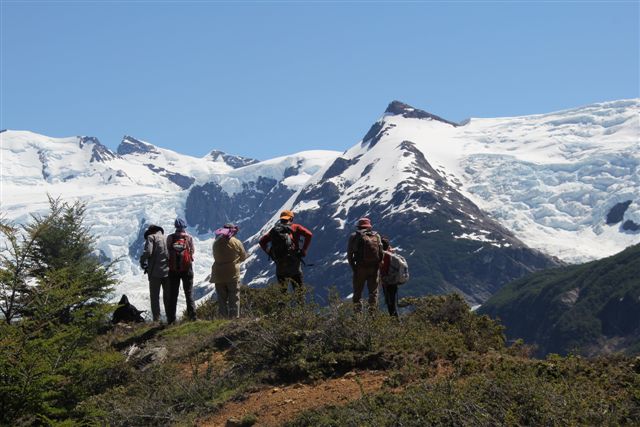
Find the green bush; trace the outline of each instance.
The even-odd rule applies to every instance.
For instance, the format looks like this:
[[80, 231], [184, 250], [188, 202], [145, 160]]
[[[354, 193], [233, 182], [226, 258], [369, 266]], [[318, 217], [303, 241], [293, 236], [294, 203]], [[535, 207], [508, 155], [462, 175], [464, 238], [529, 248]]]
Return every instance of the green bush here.
[[520, 425], [635, 425], [640, 415], [638, 400], [640, 381], [626, 358], [591, 361], [577, 358], [555, 358], [545, 361], [535, 361], [494, 354], [480, 358], [472, 356], [458, 360], [453, 375], [432, 378], [412, 385], [400, 392], [383, 391], [342, 407], [325, 408], [305, 413], [287, 426], [399, 426], [450, 425], [471, 426]]
[[[370, 368], [404, 367], [408, 364], [427, 364], [442, 358], [453, 360], [468, 351], [484, 352], [505, 347], [501, 327], [486, 317], [472, 314], [463, 299], [456, 295], [420, 298], [410, 301], [416, 308], [400, 322], [396, 319], [380, 313], [354, 313], [351, 304], [345, 304], [335, 301], [326, 307], [320, 307], [312, 303], [296, 304], [296, 296], [289, 296], [288, 300], [277, 294], [275, 306], [281, 308], [244, 325], [242, 331], [234, 330], [236, 335], [230, 357], [241, 369], [263, 375], [270, 381], [282, 381], [286, 382], [337, 375], [355, 368]], [[274, 295], [272, 290], [253, 290], [254, 293], [264, 292], [266, 298]]]

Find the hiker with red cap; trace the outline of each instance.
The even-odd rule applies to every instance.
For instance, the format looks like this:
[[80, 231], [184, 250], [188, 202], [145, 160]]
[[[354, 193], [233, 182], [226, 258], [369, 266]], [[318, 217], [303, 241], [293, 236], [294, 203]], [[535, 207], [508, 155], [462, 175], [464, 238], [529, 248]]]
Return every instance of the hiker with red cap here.
[[283, 287], [283, 291], [286, 292], [288, 287], [288, 282], [291, 281], [294, 292], [301, 288], [303, 283], [303, 275], [301, 266], [302, 258], [306, 256], [312, 237], [312, 232], [303, 226], [292, 222], [295, 215], [291, 210], [285, 210], [281, 212], [279, 220], [270, 231], [261, 237], [259, 241], [260, 246], [270, 257], [276, 264], [276, 276], [278, 281]]
[[215, 231], [216, 238], [213, 244], [213, 253], [214, 261], [209, 282], [215, 284], [218, 304], [218, 310], [221, 317], [226, 318], [238, 318], [240, 315], [240, 291], [239, 287], [240, 271], [240, 264], [248, 257], [241, 241], [235, 237], [239, 230], [239, 226], [229, 223]]
[[381, 238], [379, 234], [372, 230], [372, 225], [369, 218], [359, 218], [357, 225], [357, 230], [351, 234], [348, 244], [347, 256], [349, 264], [353, 272], [353, 303], [356, 311], [361, 311], [361, 299], [365, 284], [367, 285], [368, 295], [369, 310], [373, 311], [377, 310], [378, 293], [378, 272], [380, 264], [383, 258], [383, 251]]

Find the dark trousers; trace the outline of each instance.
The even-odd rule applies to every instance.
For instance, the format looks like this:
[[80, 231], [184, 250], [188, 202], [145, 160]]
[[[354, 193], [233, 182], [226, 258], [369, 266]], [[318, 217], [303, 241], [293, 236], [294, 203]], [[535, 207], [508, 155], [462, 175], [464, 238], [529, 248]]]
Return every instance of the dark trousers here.
[[176, 319], [176, 310], [180, 287], [180, 282], [182, 281], [187, 307], [187, 314], [190, 320], [196, 320], [195, 304], [192, 291], [193, 289], [193, 272], [189, 271], [189, 272], [169, 272], [170, 290], [170, 307], [171, 311], [167, 313], [167, 319], [168, 323], [173, 323]]
[[293, 275], [276, 275], [280, 287], [283, 294], [287, 294], [289, 286], [289, 283], [291, 283], [295, 303], [300, 304], [304, 304], [303, 274], [301, 272]]
[[294, 292], [297, 296], [297, 298], [304, 298], [303, 291], [303, 276], [300, 257], [292, 256], [287, 256], [276, 261], [276, 276], [283, 293], [287, 293], [289, 284], [291, 283]]
[[167, 317], [170, 310], [171, 303], [170, 296], [170, 286], [168, 277], [161, 278], [149, 277], [149, 281], [150, 299], [153, 321], [160, 321], [160, 309], [159, 298], [160, 290], [162, 289], [163, 304]]
[[293, 290], [295, 291], [302, 287], [303, 283], [303, 273], [299, 273], [294, 275], [276, 275], [278, 281], [283, 288], [283, 292], [287, 293], [289, 283], [291, 283]]
[[385, 299], [386, 304], [390, 315], [393, 316], [398, 317], [397, 306], [398, 285], [389, 285], [383, 284], [382, 287]]

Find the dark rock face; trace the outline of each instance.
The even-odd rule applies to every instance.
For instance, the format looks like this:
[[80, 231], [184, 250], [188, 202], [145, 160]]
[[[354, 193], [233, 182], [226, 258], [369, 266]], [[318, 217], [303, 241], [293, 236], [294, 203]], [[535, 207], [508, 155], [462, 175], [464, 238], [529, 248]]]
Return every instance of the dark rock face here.
[[43, 178], [45, 181], [49, 181], [50, 177], [50, 174], [48, 170], [48, 162], [45, 151], [41, 150], [38, 150], [38, 156], [42, 166], [41, 171]]
[[377, 127], [375, 123], [365, 136], [363, 140], [363, 145], [367, 144], [370, 148], [374, 146], [387, 134], [389, 130], [396, 126], [393, 124], [388, 124], [385, 126], [378, 126]]
[[137, 263], [144, 249], [144, 245], [145, 241], [144, 234], [147, 229], [149, 225], [144, 217], [141, 221], [140, 230], [139, 228], [138, 234], [135, 240], [129, 247], [129, 257]]
[[607, 215], [606, 220], [606, 224], [609, 225], [615, 224], [621, 222], [623, 219], [624, 214], [630, 205], [632, 201], [628, 199], [628, 201], [618, 203], [611, 208]]
[[240, 226], [239, 238], [245, 238], [257, 232], [268, 219], [273, 216], [293, 193], [294, 191], [274, 179], [261, 177], [256, 181], [252, 181], [244, 184], [241, 192], [229, 195], [216, 182], [193, 186], [187, 198], [186, 205], [186, 218], [189, 224], [197, 226], [198, 233], [208, 233], [220, 227], [225, 223], [232, 222]]
[[120, 144], [117, 149], [117, 154], [121, 155], [134, 154], [138, 153], [142, 154], [147, 153], [151, 153], [160, 154], [156, 147], [150, 144], [141, 141], [134, 138], [130, 136], [125, 136]]
[[322, 178], [323, 181], [337, 176], [343, 173], [344, 171], [357, 162], [357, 159], [347, 159], [342, 157], [338, 157], [333, 163], [325, 172]]
[[236, 169], [242, 167], [253, 164], [258, 163], [258, 160], [250, 158], [239, 156], [230, 155], [218, 150], [213, 150], [215, 151], [210, 152], [208, 156], [212, 161], [219, 161], [220, 157], [226, 163]]
[[297, 175], [299, 172], [302, 164], [302, 160], [299, 160], [296, 166], [292, 166], [288, 167], [285, 169], [283, 177], [286, 178], [288, 177]]
[[110, 150], [105, 146], [101, 144], [98, 138], [94, 137], [82, 136], [84, 137], [80, 137], [79, 144], [80, 148], [82, 148], [87, 144], [93, 144], [92, 155], [90, 161], [91, 163], [96, 162], [103, 162], [114, 159], [118, 156]]
[[[304, 269], [305, 281], [321, 299], [326, 298], [331, 287], [335, 287], [344, 298], [352, 292], [352, 274], [346, 259], [347, 242], [359, 217], [366, 216], [372, 220], [375, 230], [390, 238], [392, 246], [401, 248], [401, 254], [407, 258], [412, 279], [401, 290], [402, 296], [459, 291], [472, 303], [481, 303], [503, 285], [532, 271], [556, 265], [560, 262], [527, 247], [510, 233], [452, 187], [432, 167], [412, 142], [404, 141], [398, 149], [413, 160], [408, 178], [397, 185], [389, 203], [356, 204], [348, 209], [338, 203], [343, 191], [337, 183], [326, 180], [341, 174], [360, 159], [338, 158], [319, 182], [304, 188], [298, 196], [295, 202], [316, 201], [320, 208], [298, 212], [294, 221], [310, 229], [314, 234], [307, 258], [315, 266]], [[274, 280], [274, 269], [267, 257], [261, 253], [257, 261], [248, 266], [244, 281], [249, 282], [257, 278], [270, 282]], [[381, 199], [381, 190], [373, 186], [359, 194], [360, 198], [374, 196], [373, 200]], [[424, 185], [424, 177], [436, 182], [435, 189]], [[375, 164], [364, 167], [375, 174]], [[413, 209], [399, 209], [410, 205]], [[476, 236], [477, 240], [463, 237]]]
[[626, 231], [635, 232], [640, 231], [640, 224], [635, 223], [631, 220], [626, 220], [622, 225], [622, 230]]
[[406, 118], [410, 118], [425, 119], [435, 120], [449, 124], [456, 127], [460, 125], [442, 118], [436, 115], [426, 112], [422, 110], [416, 109], [407, 104], [403, 103], [399, 101], [394, 101], [390, 103], [385, 112], [386, 114], [397, 115], [401, 115]]
[[161, 167], [156, 166], [151, 164], [145, 164], [149, 169], [165, 177], [178, 186], [184, 190], [188, 189], [195, 181], [195, 179], [175, 172], [171, 172]]

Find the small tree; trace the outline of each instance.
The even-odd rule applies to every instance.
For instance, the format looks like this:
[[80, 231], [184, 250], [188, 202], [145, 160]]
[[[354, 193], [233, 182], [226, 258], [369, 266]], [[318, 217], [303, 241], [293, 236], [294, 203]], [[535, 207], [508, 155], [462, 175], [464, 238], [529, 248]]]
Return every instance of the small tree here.
[[0, 418], [0, 424], [42, 423], [52, 419], [64, 419], [85, 395], [108, 385], [111, 380], [110, 375], [102, 375], [103, 381], [96, 385], [87, 379], [87, 372], [100, 372], [120, 365], [117, 356], [109, 364], [102, 360], [96, 362], [90, 344], [105, 321], [109, 306], [106, 299], [115, 283], [111, 265], [102, 265], [94, 251], [94, 238], [84, 224], [85, 204], [78, 202], [71, 204], [50, 198], [50, 212], [44, 216], [32, 216], [32, 221], [21, 230], [10, 224], [3, 223], [0, 230], [5, 237], [6, 246], [0, 258], [0, 309], [6, 322], [0, 323]]
[[33, 288], [28, 303], [24, 308], [24, 314], [36, 320], [69, 323], [74, 312], [90, 310], [104, 304], [115, 283], [110, 265], [102, 265], [95, 253], [94, 247], [95, 241], [88, 227], [84, 225], [86, 209], [85, 203], [77, 202], [72, 204], [62, 203], [57, 199], [50, 198], [50, 213], [43, 217], [34, 216], [32, 222], [25, 227], [28, 237], [26, 241], [33, 242], [27, 252], [29, 276], [35, 280], [36, 284]]
[[46, 222], [41, 223], [38, 229], [34, 228], [29, 236], [19, 235], [19, 229], [12, 224], [7, 222], [0, 218], [0, 233], [4, 236], [5, 246], [0, 252], [0, 311], [6, 323], [10, 324], [16, 316], [21, 316], [23, 307], [27, 305], [28, 297], [32, 288], [28, 286], [29, 274], [29, 257], [35, 240], [43, 229], [47, 226]]

